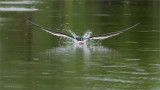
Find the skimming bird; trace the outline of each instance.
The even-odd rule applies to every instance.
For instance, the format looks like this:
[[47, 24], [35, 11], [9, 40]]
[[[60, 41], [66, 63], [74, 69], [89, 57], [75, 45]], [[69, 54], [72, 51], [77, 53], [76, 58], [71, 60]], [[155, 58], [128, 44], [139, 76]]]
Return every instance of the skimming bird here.
[[85, 42], [90, 39], [105, 39], [110, 37], [115, 36], [119, 34], [124, 32], [125, 31], [126, 31], [140, 24], [138, 23], [124, 30], [119, 31], [115, 32], [114, 32], [103, 34], [93, 36], [89, 36], [91, 35], [91, 32], [88, 32], [86, 33], [82, 36], [76, 36], [72, 31], [71, 34], [73, 35], [66, 34], [61, 32], [46, 28], [34, 23], [35, 22], [30, 21], [29, 19], [25, 18], [26, 21], [31, 24], [42, 29], [43, 30], [53, 35], [58, 36], [65, 37], [75, 41], [78, 41], [79, 45], [81, 45]]

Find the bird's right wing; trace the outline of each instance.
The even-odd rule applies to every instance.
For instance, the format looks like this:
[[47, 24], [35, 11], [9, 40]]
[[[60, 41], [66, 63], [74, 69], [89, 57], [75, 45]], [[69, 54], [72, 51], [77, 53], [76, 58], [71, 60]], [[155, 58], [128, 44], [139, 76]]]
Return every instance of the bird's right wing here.
[[65, 37], [73, 40], [75, 38], [73, 36], [60, 32], [50, 29], [46, 28], [34, 23], [35, 22], [30, 21], [29, 19], [25, 18], [26, 22], [27, 22], [35, 26], [40, 28], [45, 31], [53, 35], [58, 36]]
[[119, 33], [123, 33], [123, 32], [128, 30], [140, 24], [138, 23], [124, 30], [119, 31], [115, 32], [107, 33], [108, 34], [103, 34], [92, 36], [88, 39], [104, 39], [114, 36], [121, 34]]

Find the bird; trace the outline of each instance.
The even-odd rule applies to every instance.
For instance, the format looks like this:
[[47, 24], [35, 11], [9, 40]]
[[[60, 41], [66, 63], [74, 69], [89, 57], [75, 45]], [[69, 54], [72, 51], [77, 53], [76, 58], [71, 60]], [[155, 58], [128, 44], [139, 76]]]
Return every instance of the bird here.
[[75, 41], [78, 42], [79, 46], [80, 45], [84, 44], [87, 40], [102, 39], [100, 40], [104, 39], [108, 39], [107, 38], [115, 36], [120, 34], [126, 31], [131, 29], [140, 24], [141, 23], [138, 23], [126, 29], [120, 31], [112, 32], [104, 34], [97, 35], [91, 36], [92, 32], [88, 32], [86, 33], [82, 36], [78, 36], [74, 33], [71, 31], [70, 30], [71, 34], [71, 35], [58, 31], [47, 28], [44, 27], [33, 22], [27, 18], [24, 18], [26, 21], [27, 22], [45, 31], [53, 35], [67, 38]]

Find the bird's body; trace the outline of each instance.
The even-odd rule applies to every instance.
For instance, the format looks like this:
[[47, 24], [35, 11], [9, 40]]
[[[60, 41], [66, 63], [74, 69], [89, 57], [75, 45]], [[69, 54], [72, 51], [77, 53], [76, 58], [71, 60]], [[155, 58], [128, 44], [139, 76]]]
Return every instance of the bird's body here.
[[82, 37], [76, 37], [75, 39], [78, 41], [79, 45], [82, 45], [84, 42], [84, 38]]
[[82, 36], [77, 36], [73, 33], [70, 33], [73, 35], [64, 34], [66, 33], [59, 32], [55, 30], [49, 29], [36, 24], [28, 19], [26, 17], [25, 19], [26, 21], [31, 24], [42, 29], [43, 30], [53, 35], [58, 36], [65, 37], [71, 39], [75, 41], [78, 41], [79, 45], [81, 45], [87, 41], [87, 40], [92, 39], [105, 39], [110, 37], [115, 36], [121, 33], [123, 33], [123, 32], [128, 30], [138, 25], [139, 23], [136, 24], [124, 30], [119, 31], [115, 32], [107, 33], [108, 34], [103, 34], [92, 36], [91, 37], [91, 32], [88, 32], [86, 33]]
[[76, 37], [75, 39], [78, 41], [84, 41], [84, 38], [82, 37]]

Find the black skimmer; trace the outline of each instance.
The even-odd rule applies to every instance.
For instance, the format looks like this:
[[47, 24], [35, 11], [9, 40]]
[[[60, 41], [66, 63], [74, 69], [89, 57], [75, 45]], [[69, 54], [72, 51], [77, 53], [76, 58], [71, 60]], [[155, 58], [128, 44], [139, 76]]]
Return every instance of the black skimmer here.
[[81, 45], [85, 42], [90, 39], [105, 39], [110, 37], [115, 36], [121, 33], [123, 33], [123, 32], [128, 30], [138, 25], [140, 24], [138, 23], [124, 30], [119, 31], [115, 32], [114, 32], [103, 34], [93, 36], [89, 36], [91, 35], [91, 32], [88, 32], [83, 35], [85, 36], [76, 36], [73, 32], [72, 35], [67, 34], [54, 30], [46, 28], [34, 23], [35, 22], [30, 21], [29, 19], [25, 18], [26, 21], [31, 24], [42, 29], [43, 30], [53, 35], [58, 36], [65, 37], [71, 39], [75, 41], [78, 41], [78, 44]]

